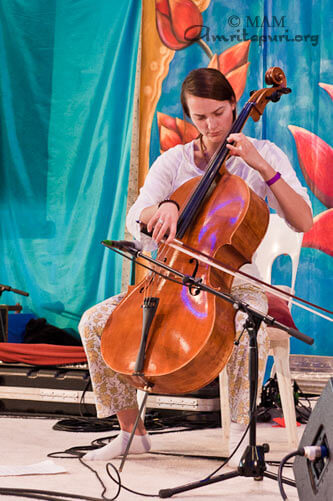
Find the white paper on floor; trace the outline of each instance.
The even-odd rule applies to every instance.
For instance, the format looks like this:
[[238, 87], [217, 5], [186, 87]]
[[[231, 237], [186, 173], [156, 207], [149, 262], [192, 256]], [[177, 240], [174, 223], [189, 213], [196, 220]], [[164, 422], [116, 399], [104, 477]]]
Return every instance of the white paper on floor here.
[[19, 466], [15, 465], [8, 466], [4, 465], [0, 465], [0, 476], [7, 476], [30, 475], [56, 474], [59, 473], [67, 473], [67, 470], [53, 462], [52, 460], [46, 460], [39, 463], [28, 465], [23, 465]]

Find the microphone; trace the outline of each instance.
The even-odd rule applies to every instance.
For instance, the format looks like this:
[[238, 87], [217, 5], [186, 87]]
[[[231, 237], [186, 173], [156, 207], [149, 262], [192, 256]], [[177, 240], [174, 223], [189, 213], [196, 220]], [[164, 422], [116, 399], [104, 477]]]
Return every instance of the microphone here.
[[29, 293], [16, 289], [12, 288], [12, 287], [0, 284], [0, 294], [5, 291], [11, 291], [18, 294], [25, 296], [29, 296]]
[[112, 248], [128, 252], [136, 253], [142, 250], [143, 246], [142, 245], [139, 241], [132, 241], [122, 240], [118, 241], [110, 240], [105, 240], [101, 243], [107, 247]]

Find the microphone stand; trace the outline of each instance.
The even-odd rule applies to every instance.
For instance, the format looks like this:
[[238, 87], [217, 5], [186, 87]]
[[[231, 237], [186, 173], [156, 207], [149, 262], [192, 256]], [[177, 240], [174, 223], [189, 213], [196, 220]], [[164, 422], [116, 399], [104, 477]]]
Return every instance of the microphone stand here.
[[[7, 339], [7, 323], [8, 311], [14, 311], [19, 312], [22, 310], [22, 306], [18, 303], [14, 306], [6, 305], [0, 305], [5, 312], [5, 321], [1, 312], [0, 310], [0, 340], [6, 341]], [[26, 296], [29, 296], [29, 293], [16, 289], [13, 288], [7, 285], [1, 284], [0, 285], [0, 298], [2, 294], [2, 293], [6, 291], [11, 291], [18, 294]]]
[[[256, 399], [258, 379], [258, 361], [257, 334], [262, 321], [266, 321], [264, 316], [260, 317], [251, 307], [246, 306], [241, 310], [246, 312], [248, 316], [244, 326], [249, 336], [249, 369], [250, 391], [249, 406], [250, 410], [249, 415], [249, 443], [241, 458], [237, 469], [233, 471], [211, 477], [198, 481], [167, 489], [161, 489], [159, 492], [159, 498], [167, 498], [179, 493], [191, 490], [211, 484], [242, 476], [247, 477], [251, 477], [255, 480], [261, 480], [265, 477], [278, 481], [278, 475], [271, 472], [266, 471], [265, 453], [269, 452], [269, 444], [257, 445], [256, 440], [256, 426], [257, 422], [256, 415]], [[296, 488], [296, 482], [283, 477], [281, 481]]]
[[18, 294], [25, 296], [29, 296], [29, 293], [26, 292], [21, 290], [15, 289], [7, 285], [0, 284], [0, 297], [4, 291], [11, 291]]
[[[178, 284], [205, 291], [232, 303], [234, 308], [247, 314], [247, 318], [244, 327], [249, 336], [249, 378], [250, 382], [249, 415], [250, 420], [249, 429], [249, 443], [241, 459], [237, 470], [173, 488], [159, 490], [159, 498], [171, 497], [175, 494], [205, 486], [211, 484], [240, 476], [251, 477], [261, 481], [263, 477], [278, 480], [277, 474], [266, 472], [265, 453], [269, 451], [269, 445], [265, 444], [261, 446], [256, 446], [256, 400], [258, 377], [258, 360], [257, 337], [258, 331], [262, 322], [281, 329], [285, 331], [292, 336], [310, 345], [314, 343], [314, 339], [300, 332], [277, 321], [272, 317], [262, 313], [241, 300], [230, 295], [216, 290], [202, 283], [201, 280], [184, 274], [145, 254], [132, 245], [126, 245], [111, 241], [103, 241], [102, 244], [113, 250], [117, 248], [116, 252], [128, 258], [126, 254], [118, 251], [122, 250], [129, 253], [134, 257], [133, 261], [139, 264], [136, 257], [140, 257], [183, 279]], [[127, 453], [137, 425], [145, 404], [150, 388], [146, 387], [144, 400], [141, 406], [127, 449]], [[283, 482], [296, 487], [295, 481], [283, 478]], [[140, 357], [141, 367], [143, 367], [144, 357], [141, 352]], [[125, 453], [121, 466], [122, 467], [126, 458]], [[167, 275], [162, 275], [165, 279], [171, 279]]]

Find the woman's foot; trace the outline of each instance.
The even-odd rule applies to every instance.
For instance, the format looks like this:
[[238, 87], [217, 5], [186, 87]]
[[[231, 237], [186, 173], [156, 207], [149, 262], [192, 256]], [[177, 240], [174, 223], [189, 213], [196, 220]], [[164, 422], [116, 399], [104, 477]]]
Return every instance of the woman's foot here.
[[[231, 422], [230, 425], [229, 453], [232, 454], [242, 437], [246, 429], [246, 425], [239, 424], [235, 422]], [[238, 467], [242, 456], [248, 444], [248, 439], [249, 433], [248, 431], [239, 447], [233, 456], [228, 462], [228, 466], [235, 468]]]
[[[125, 431], [121, 431], [117, 437], [108, 444], [99, 449], [93, 450], [84, 455], [82, 459], [89, 460], [102, 460], [107, 461], [117, 457], [123, 455], [126, 449], [130, 437], [130, 433]], [[134, 435], [129, 451], [129, 454], [142, 454], [149, 451], [151, 448], [151, 440], [148, 434], [143, 435]]]

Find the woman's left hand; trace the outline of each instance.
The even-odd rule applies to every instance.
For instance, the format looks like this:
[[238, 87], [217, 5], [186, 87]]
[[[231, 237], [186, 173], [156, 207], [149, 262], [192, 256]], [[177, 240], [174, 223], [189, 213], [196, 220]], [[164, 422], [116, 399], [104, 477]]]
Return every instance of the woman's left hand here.
[[[286, 219], [297, 231], [304, 232], [308, 231], [312, 226], [313, 222], [311, 209], [300, 195], [281, 177], [277, 181], [270, 185], [269, 188], [276, 198], [283, 212]], [[234, 144], [226, 144], [232, 155], [240, 157], [252, 168], [259, 172], [265, 183], [276, 175], [277, 171], [262, 157], [253, 144], [243, 133], [232, 133], [227, 137], [227, 141]]]
[[227, 141], [234, 144], [227, 144], [227, 147], [230, 151], [231, 155], [240, 157], [251, 167], [259, 172], [264, 171], [267, 164], [263, 157], [259, 153], [250, 140], [242, 133], [232, 133], [227, 137]]

